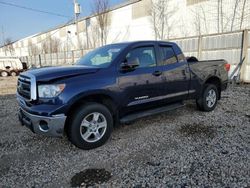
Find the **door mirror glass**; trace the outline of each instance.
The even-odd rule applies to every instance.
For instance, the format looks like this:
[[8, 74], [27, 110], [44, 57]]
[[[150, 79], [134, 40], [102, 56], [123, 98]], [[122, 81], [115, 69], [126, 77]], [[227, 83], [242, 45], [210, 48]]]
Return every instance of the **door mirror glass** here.
[[139, 60], [138, 58], [132, 58], [134, 59], [128, 58], [130, 59], [126, 59], [122, 64], [121, 62], [121, 71], [131, 71], [133, 70], [140, 65]]

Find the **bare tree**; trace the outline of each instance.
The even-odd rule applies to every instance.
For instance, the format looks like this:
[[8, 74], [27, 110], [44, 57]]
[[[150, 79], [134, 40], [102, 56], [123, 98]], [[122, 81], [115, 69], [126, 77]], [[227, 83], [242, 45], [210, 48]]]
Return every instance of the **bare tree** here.
[[243, 24], [248, 17], [247, 12], [250, 12], [249, 7], [248, 1], [246, 0], [231, 0], [231, 3], [229, 4], [224, 4], [228, 1], [221, 0], [217, 0], [217, 18], [218, 24], [217, 22], [218, 32], [232, 31], [234, 30], [243, 29]]
[[237, 11], [237, 10], [239, 3], [240, 0], [235, 0], [233, 12], [233, 14], [231, 26], [231, 31], [233, 31], [234, 23]]
[[28, 43], [28, 52], [30, 56], [38, 55], [39, 53], [39, 48], [34, 44], [30, 41]]
[[245, 17], [245, 12], [246, 4], [246, 0], [243, 0], [242, 11], [241, 17], [240, 20], [240, 29], [242, 29], [243, 22]]
[[55, 53], [59, 52], [60, 48], [60, 40], [57, 38], [51, 38], [50, 45], [51, 43], [51, 53]]
[[179, 27], [181, 34], [182, 37], [186, 37], [190, 36], [190, 31], [185, 27], [183, 26], [185, 26], [185, 22], [184, 17], [182, 17], [179, 19], [180, 23]]
[[97, 47], [100, 46], [99, 39], [99, 26], [96, 24], [92, 24], [90, 28], [91, 34], [89, 36], [89, 46], [92, 50], [93, 49]]
[[217, 0], [217, 33], [221, 32], [220, 31], [220, 0]]
[[128, 25], [124, 27], [125, 28], [119, 31], [119, 32], [115, 34], [112, 40], [112, 43], [116, 43], [117, 42], [127, 40], [125, 39], [129, 38], [129, 33], [130, 35], [129, 29], [130, 31], [130, 26]]
[[[223, 5], [223, 0], [219, 0], [221, 1], [220, 6], [221, 22], [221, 31], [224, 32], [224, 18]], [[219, 32], [218, 31], [218, 33], [219, 33]]]
[[48, 37], [42, 44], [42, 52], [45, 53], [55, 53], [59, 52], [60, 46], [60, 40], [57, 38]]
[[[224, 28], [224, 21], [223, 17], [224, 19], [223, 4], [223, 0], [217, 0], [217, 6], [216, 4], [217, 14], [217, 33], [223, 32]], [[213, 8], [215, 8], [214, 6]]]
[[173, 6], [175, 1], [171, 0], [151, 0], [151, 7], [149, 11], [150, 11], [150, 19], [152, 23], [155, 37], [156, 40], [160, 40], [167, 39], [170, 37], [174, 22], [172, 18], [177, 10], [177, 6]]
[[207, 18], [208, 16], [205, 11], [203, 5], [200, 5], [195, 7], [190, 11], [193, 13], [194, 17], [193, 22], [194, 27], [195, 25], [196, 34], [199, 35], [205, 34], [210, 32], [209, 31], [209, 30]]
[[8, 51], [10, 55], [14, 55], [14, 50], [13, 43], [11, 38], [6, 38], [4, 42], [4, 45], [5, 55], [7, 55]]
[[47, 41], [44, 41], [42, 44], [42, 49], [41, 49], [43, 54], [44, 52], [45, 54], [49, 53], [50, 49], [49, 51], [49, 46]]
[[109, 0], [94, 0], [94, 10], [93, 10], [96, 15], [96, 18], [100, 33], [100, 37], [101, 45], [105, 45], [107, 42], [108, 31], [109, 31], [108, 27], [109, 15], [108, 11], [109, 9]]
[[200, 36], [201, 34], [202, 36], [202, 29], [200, 16], [198, 11], [194, 11], [194, 16], [195, 20], [194, 18], [195, 31], [196, 29], [196, 34]]

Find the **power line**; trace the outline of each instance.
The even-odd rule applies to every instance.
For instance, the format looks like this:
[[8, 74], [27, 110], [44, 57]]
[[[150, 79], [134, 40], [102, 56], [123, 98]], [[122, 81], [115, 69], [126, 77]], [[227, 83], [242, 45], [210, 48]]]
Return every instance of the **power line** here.
[[24, 9], [32, 11], [37, 12], [48, 14], [61, 17], [69, 18], [69, 16], [64, 15], [60, 14], [47, 11], [45, 11], [37, 9], [32, 8], [19, 5], [5, 2], [1, 1], [0, 0], [0, 4], [2, 4], [10, 6]]

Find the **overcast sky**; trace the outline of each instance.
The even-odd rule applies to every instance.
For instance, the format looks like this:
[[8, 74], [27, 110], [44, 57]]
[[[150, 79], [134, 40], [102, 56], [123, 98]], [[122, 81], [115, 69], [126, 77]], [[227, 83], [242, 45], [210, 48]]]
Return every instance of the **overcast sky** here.
[[[35, 0], [0, 0], [0, 36], [1, 36], [0, 40], [2, 44], [2, 27], [4, 30], [5, 38], [9, 37], [13, 40], [21, 39], [21, 38], [40, 32], [45, 31], [58, 25], [65, 23], [73, 17], [73, 0], [39, 0], [41, 1]], [[85, 16], [91, 14], [93, 7], [93, 0], [78, 0], [82, 8], [82, 12], [81, 16]], [[28, 10], [7, 5], [3, 4], [4, 2], [22, 6], [35, 9], [56, 13], [67, 16], [69, 17], [61, 17]], [[110, 5], [113, 6], [125, 1], [123, 0], [110, 0]]]

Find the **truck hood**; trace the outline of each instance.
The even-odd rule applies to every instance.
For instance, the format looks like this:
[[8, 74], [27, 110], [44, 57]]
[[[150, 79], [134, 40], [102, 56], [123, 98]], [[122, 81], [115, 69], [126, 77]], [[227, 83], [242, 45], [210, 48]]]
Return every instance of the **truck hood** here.
[[97, 72], [97, 70], [99, 69], [85, 66], [78, 66], [74, 65], [72, 66], [54, 67], [49, 67], [34, 69], [22, 73], [23, 76], [31, 74], [35, 76], [37, 81], [44, 82], [61, 79], [71, 77], [87, 74], [89, 74]]

